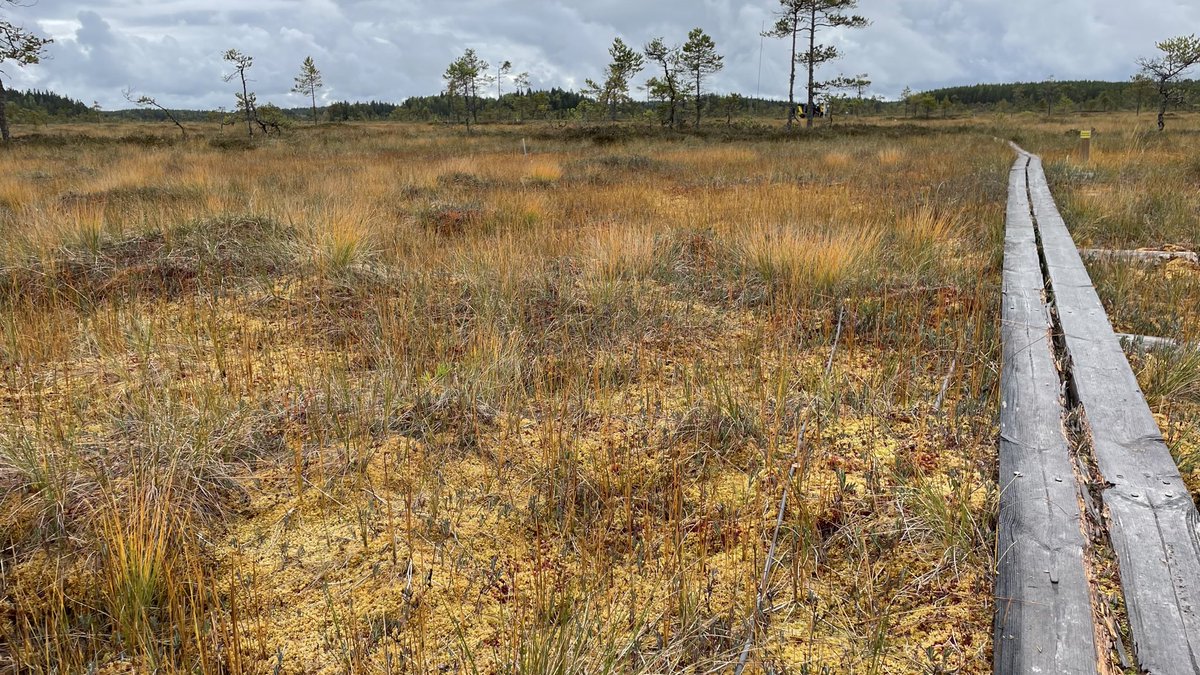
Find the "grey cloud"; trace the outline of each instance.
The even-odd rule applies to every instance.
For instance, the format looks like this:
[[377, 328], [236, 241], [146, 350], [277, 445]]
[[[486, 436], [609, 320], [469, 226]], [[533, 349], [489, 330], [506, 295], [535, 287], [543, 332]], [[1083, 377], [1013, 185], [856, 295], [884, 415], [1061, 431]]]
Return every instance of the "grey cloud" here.
[[[301, 59], [311, 54], [326, 75], [325, 98], [402, 100], [406, 96], [437, 93], [446, 64], [469, 46], [492, 63], [510, 59], [517, 71], [529, 71], [535, 86], [577, 87], [604, 67], [609, 43], [617, 34], [638, 47], [659, 34], [678, 43], [692, 26], [700, 26], [713, 35], [726, 59], [726, 69], [712, 81], [714, 89], [752, 94], [759, 89], [759, 50], [762, 45], [761, 92], [764, 96], [787, 96], [787, 44], [758, 37], [778, 2], [772, 0], [273, 0], [92, 0], [45, 1], [8, 10], [13, 20], [52, 34], [51, 58], [39, 66], [9, 74], [15, 87], [45, 87], [111, 108], [125, 105], [119, 93], [126, 85], [180, 107], [232, 106], [232, 88], [221, 80], [224, 50], [236, 47], [256, 57], [253, 75], [260, 100], [299, 106], [289, 90]], [[1134, 71], [1134, 58], [1153, 52], [1153, 42], [1200, 26], [1200, 5], [1192, 0], [1158, 0], [1151, 11], [1141, 4], [1111, 0], [861, 0], [859, 12], [873, 20], [866, 30], [832, 32], [824, 37], [846, 54], [823, 75], [870, 73], [875, 93], [892, 97], [907, 85], [919, 89], [951, 84], [994, 81], [1089, 78], [1124, 79]]]

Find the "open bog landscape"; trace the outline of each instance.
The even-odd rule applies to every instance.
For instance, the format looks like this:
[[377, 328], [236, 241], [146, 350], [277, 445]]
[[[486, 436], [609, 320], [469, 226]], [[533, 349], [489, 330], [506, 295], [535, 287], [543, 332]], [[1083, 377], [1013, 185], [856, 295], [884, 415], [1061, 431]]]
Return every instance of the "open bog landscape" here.
[[[152, 126], [46, 127], [0, 155], [0, 376], [0, 669], [6, 672], [457, 673], [719, 672], [732, 669], [752, 633], [752, 672], [974, 673], [991, 671], [998, 494], [997, 437], [1001, 272], [1011, 139], [1044, 156], [1050, 183], [1080, 247], [1197, 249], [1197, 120], [1187, 117], [1169, 143], [1136, 128], [1134, 116], [1048, 122], [1016, 116], [984, 122], [869, 123], [795, 137], [681, 136], [626, 128], [542, 126], [461, 130], [406, 124], [329, 124], [242, 148], [215, 126], [183, 142]], [[1200, 340], [1200, 268], [1180, 259], [1159, 266], [1097, 261], [1090, 269], [1118, 332]], [[1154, 351], [1130, 344], [1131, 361], [1193, 494], [1199, 490], [1200, 363], [1194, 350]], [[1091, 163], [1079, 162], [1074, 133], [1082, 122], [1099, 129]]]
[[0, 675], [1200, 675], [1200, 79], [1200, 36], [1173, 33], [1200, 21], [1192, 0], [976, 3], [834, 0], [474, 1], [468, 2], [0, 0]]
[[4, 637], [24, 659], [83, 667], [118, 645], [165, 668], [204, 660], [251, 672], [494, 670], [597, 672], [719, 666], [741, 647], [789, 466], [795, 492], [767, 600], [774, 607], [762, 662], [889, 669], [987, 664], [994, 499], [997, 266], [1008, 148], [986, 136], [865, 130], [864, 137], [743, 143], [647, 138], [600, 145], [549, 129], [533, 140], [502, 131], [471, 138], [421, 127], [344, 125], [246, 152], [97, 140], [83, 149], [31, 143], [7, 158], [5, 237], [19, 241], [4, 266], [4, 461], [8, 601]]

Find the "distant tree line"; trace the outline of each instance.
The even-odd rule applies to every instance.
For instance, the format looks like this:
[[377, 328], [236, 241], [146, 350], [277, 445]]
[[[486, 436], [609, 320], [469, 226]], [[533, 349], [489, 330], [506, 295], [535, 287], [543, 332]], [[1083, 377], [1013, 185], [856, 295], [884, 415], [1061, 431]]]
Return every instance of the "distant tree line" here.
[[[166, 110], [135, 108], [107, 111], [50, 91], [9, 91], [9, 116], [12, 121], [23, 124], [41, 124], [57, 122], [116, 121], [144, 121], [169, 122], [172, 114], [184, 123], [215, 122], [226, 118], [230, 113], [219, 110]], [[425, 122], [447, 121], [453, 118], [452, 104], [445, 95], [411, 97], [400, 103], [373, 100], [353, 102], [345, 100], [315, 107], [317, 119], [329, 121], [376, 121], [387, 120]], [[480, 118], [490, 122], [568, 119], [585, 98], [582, 94], [558, 88], [547, 90], [525, 90], [507, 93], [500, 100], [483, 98]], [[280, 112], [293, 121], [309, 120], [313, 115], [311, 105], [307, 107], [281, 108]]]
[[[544, 90], [522, 89], [503, 94], [498, 98], [480, 98], [472, 104], [471, 119], [491, 122], [512, 122], [534, 120], [565, 119], [586, 99], [583, 94], [559, 88]], [[466, 113], [458, 96], [444, 92], [438, 95], [411, 97], [384, 114], [371, 117], [359, 116], [358, 119], [390, 119], [402, 121], [461, 121]]]
[[[974, 112], [1046, 112], [1046, 99], [1049, 95], [1053, 113], [1156, 110], [1158, 103], [1154, 85], [1148, 82], [1054, 81], [972, 85], [906, 93], [899, 101], [885, 101], [850, 91], [851, 96], [827, 95], [840, 115], [882, 115], [918, 118], [952, 117]], [[495, 123], [548, 120], [602, 121], [612, 118], [611, 103], [580, 92], [554, 88], [546, 90], [523, 89], [480, 101], [478, 116], [482, 122]], [[168, 111], [147, 109], [105, 111], [49, 90], [9, 91], [9, 119], [18, 124], [40, 124], [56, 122], [117, 121], [171, 122]], [[400, 103], [381, 101], [338, 101], [316, 108], [317, 119], [336, 122], [359, 121], [455, 122], [455, 103], [444, 94], [412, 97]], [[698, 100], [706, 118], [726, 123], [748, 118], [778, 118], [788, 115], [789, 103], [779, 100], [707, 93]], [[641, 91], [641, 98], [620, 102], [619, 115], [626, 119], [658, 120], [660, 103]], [[170, 110], [184, 124], [219, 121], [229, 114], [219, 111]], [[312, 115], [312, 106], [279, 109], [281, 114], [293, 121], [308, 121]], [[1200, 81], [1191, 80], [1180, 83], [1185, 101], [1200, 101]]]
[[[953, 112], [966, 109], [995, 111], [1073, 112], [1140, 111], [1158, 106], [1153, 84], [1145, 78], [1135, 77], [1126, 82], [1112, 82], [1095, 80], [1028, 82], [997, 84], [981, 84], [937, 89], [901, 97], [910, 116], [928, 116], [939, 115], [946, 110]], [[1185, 99], [1200, 100], [1200, 81], [1181, 82]]]
[[8, 115], [13, 122], [24, 123], [43, 121], [62, 121], [83, 119], [96, 116], [94, 110], [83, 102], [46, 90], [32, 90], [20, 91], [14, 90], [7, 93]]

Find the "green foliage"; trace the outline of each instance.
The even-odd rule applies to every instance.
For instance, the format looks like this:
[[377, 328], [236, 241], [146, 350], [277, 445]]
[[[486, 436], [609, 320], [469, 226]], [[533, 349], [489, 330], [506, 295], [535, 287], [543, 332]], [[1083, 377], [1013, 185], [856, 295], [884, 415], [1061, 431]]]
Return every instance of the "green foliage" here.
[[1143, 75], [1156, 84], [1159, 100], [1158, 127], [1161, 132], [1165, 127], [1165, 115], [1169, 106], [1181, 104], [1184, 100], [1184, 89], [1179, 86], [1181, 80], [1200, 60], [1200, 39], [1194, 34], [1184, 36], [1180, 36], [1159, 42], [1156, 46], [1162, 54], [1155, 58], [1142, 58], [1137, 61]]
[[938, 101], [937, 97], [932, 93], [927, 92], [915, 96], [912, 101], [914, 106], [919, 109], [925, 118], [929, 118], [932, 114], [933, 110], [937, 107]]
[[446, 94], [452, 101], [457, 100], [462, 102], [463, 119], [468, 129], [472, 120], [478, 123], [479, 101], [479, 90], [491, 82], [490, 64], [479, 58], [473, 49], [467, 49], [463, 55], [451, 63], [443, 75], [446, 86]]
[[[789, 126], [795, 121], [795, 100], [794, 96], [795, 68], [796, 63], [804, 65], [808, 76], [806, 109], [811, 110], [821, 92], [828, 88], [831, 83], [816, 80], [816, 72], [821, 65], [839, 58], [841, 54], [836, 46], [817, 43], [817, 35], [823, 30], [837, 28], [861, 28], [870, 24], [865, 17], [849, 13], [857, 8], [858, 0], [780, 0], [780, 6], [776, 13], [777, 20], [775, 26], [764, 35], [777, 38], [789, 38], [791, 42], [791, 61], [789, 88]], [[813, 116], [806, 117], [807, 126], [812, 126]], [[804, 43], [802, 48], [798, 48], [798, 42]]]
[[93, 119], [97, 116], [87, 105], [80, 101], [48, 91], [36, 90], [11, 92], [7, 94], [8, 116], [15, 123], [38, 123], [87, 120]]
[[[837, 91], [852, 91], [856, 95], [852, 98], [846, 95], [830, 96], [831, 99], [836, 98], [839, 106], [856, 113], [861, 112], [865, 104], [864, 96], [866, 89], [872, 84], [865, 72], [851, 77], [840, 76], [828, 83], [828, 88]], [[831, 104], [830, 109], [831, 115], [833, 106]]]
[[[567, 119], [584, 98], [582, 93], [557, 88], [536, 91], [523, 87], [516, 92], [506, 93], [499, 99], [483, 98], [476, 102], [478, 119], [488, 121], [511, 119], [514, 112], [519, 120], [550, 119]], [[362, 120], [389, 119], [400, 121], [462, 120], [462, 101], [443, 93], [435, 96], [420, 96], [410, 97], [400, 104], [373, 101], [362, 103], [338, 102], [328, 108], [330, 119]]]
[[680, 46], [667, 46], [662, 37], [656, 37], [649, 42], [643, 50], [646, 57], [661, 70], [662, 75], [650, 78], [645, 85], [651, 97], [664, 103], [660, 110], [660, 120], [670, 128], [674, 128], [679, 124], [678, 113], [682, 99], [681, 80], [684, 70]]
[[361, 120], [365, 121], [387, 119], [393, 116], [396, 111], [402, 107], [397, 104], [373, 100], [365, 102], [352, 102], [344, 100], [335, 102], [324, 108], [326, 118], [331, 121], [342, 121]]
[[315, 125], [317, 121], [316, 90], [324, 87], [322, 76], [311, 56], [307, 56], [302, 64], [300, 72], [295, 78], [292, 92], [305, 95], [311, 99], [312, 121]]
[[[0, 20], [0, 68], [9, 62], [21, 67], [39, 63], [46, 47], [54, 41], [33, 34], [5, 20]], [[3, 87], [0, 83], [0, 135], [5, 143], [11, 140], [6, 112]]]
[[[1046, 111], [1045, 93], [1052, 90], [1051, 107], [1065, 98], [1070, 99], [1080, 111], [1096, 111], [1141, 110], [1142, 106], [1149, 104], [1154, 96], [1155, 83], [1139, 73], [1127, 82], [1115, 82], [1086, 80], [1076, 81], [1026, 82], [983, 84], [935, 89], [925, 92], [939, 100], [948, 99], [956, 105], [976, 110], [1004, 112]], [[1200, 82], [1184, 80], [1177, 83], [1182, 99], [1189, 100], [1200, 96]], [[902, 101], [912, 102], [916, 95], [910, 92]]]
[[229, 49], [223, 54], [223, 59], [233, 65], [234, 71], [224, 76], [224, 81], [229, 82], [235, 79], [239, 79], [242, 86], [242, 93], [236, 94], [237, 110], [241, 112], [245, 118], [249, 137], [253, 137], [253, 123], [255, 115], [256, 95], [248, 90], [246, 73], [253, 64], [253, 57], [242, 53], [236, 49]]
[[687, 73], [694, 86], [693, 97], [695, 104], [695, 126], [699, 127], [701, 119], [701, 113], [702, 85], [705, 78], [723, 69], [723, 57], [717, 53], [715, 42], [701, 28], [697, 27], [690, 31], [687, 42], [683, 45], [680, 55], [681, 64]]
[[7, 21], [0, 20], [0, 64], [9, 63], [14, 63], [19, 66], [33, 65], [39, 63], [47, 45], [51, 44], [54, 40], [47, 38], [43, 38], [27, 31]]
[[257, 109], [257, 119], [259, 123], [275, 131], [280, 131], [288, 129], [292, 126], [292, 121], [279, 107], [272, 103], [269, 103], [262, 106]]
[[587, 79], [587, 93], [595, 98], [597, 102], [607, 107], [610, 120], [615, 120], [620, 106], [632, 102], [629, 93], [630, 79], [645, 67], [645, 57], [628, 46], [621, 38], [617, 36], [609, 50], [612, 60], [605, 70], [605, 77], [602, 84]]

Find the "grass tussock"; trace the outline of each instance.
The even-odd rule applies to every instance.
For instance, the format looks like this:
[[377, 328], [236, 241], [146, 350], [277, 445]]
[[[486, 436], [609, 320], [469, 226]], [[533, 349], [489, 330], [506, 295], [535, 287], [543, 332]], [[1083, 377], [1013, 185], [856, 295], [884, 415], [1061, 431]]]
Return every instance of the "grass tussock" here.
[[85, 226], [65, 239], [62, 246], [38, 256], [12, 262], [0, 269], [0, 298], [9, 303], [92, 303], [110, 297], [161, 295], [170, 297], [245, 280], [273, 276], [291, 265], [293, 255], [288, 246], [290, 230], [264, 217], [226, 217], [187, 224], [169, 231], [155, 231], [128, 237], [110, 237], [92, 227]]
[[[769, 629], [753, 644], [753, 667], [781, 672], [986, 672], [989, 661], [999, 256], [1008, 149], [968, 129], [859, 125], [798, 136], [733, 128], [686, 138], [633, 126], [460, 131], [401, 125], [327, 125], [245, 147], [215, 127], [184, 141], [121, 140], [129, 128], [55, 131], [19, 143], [0, 160], [0, 232], [13, 242], [0, 258], [0, 668], [3, 672], [393, 673], [404, 672], [599, 673], [716, 672], [736, 661], [760, 589], [769, 601]], [[805, 441], [768, 588], [756, 587], [795, 447]]]

